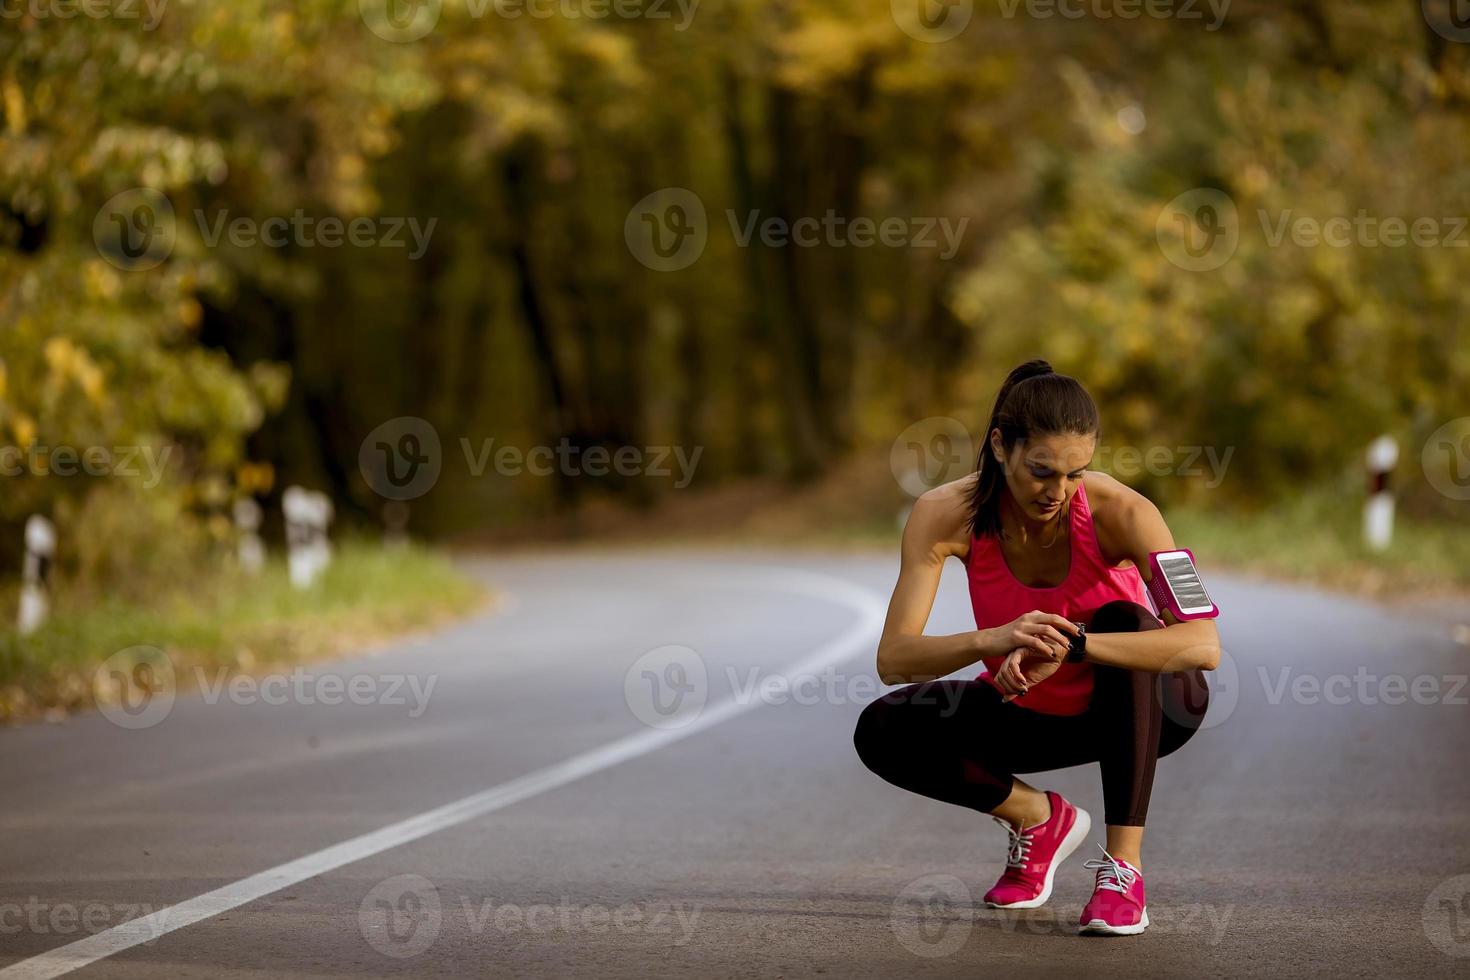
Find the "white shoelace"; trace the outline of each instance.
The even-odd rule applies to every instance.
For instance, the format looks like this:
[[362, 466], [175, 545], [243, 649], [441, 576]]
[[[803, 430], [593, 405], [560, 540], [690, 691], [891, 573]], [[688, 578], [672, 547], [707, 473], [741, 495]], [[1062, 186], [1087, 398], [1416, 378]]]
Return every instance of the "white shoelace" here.
[[1009, 841], [1007, 866], [1014, 868], [1023, 868], [1027, 865], [1029, 848], [1032, 842], [1031, 835], [1035, 827], [1019, 831], [1014, 828], [1009, 822], [997, 817], [991, 818], [1007, 830]]
[[1107, 860], [1089, 860], [1082, 865], [1086, 869], [1096, 869], [1096, 878], [1095, 889], [1106, 889], [1126, 893], [1138, 876], [1139, 873], [1113, 858], [1100, 843], [1099, 846]]

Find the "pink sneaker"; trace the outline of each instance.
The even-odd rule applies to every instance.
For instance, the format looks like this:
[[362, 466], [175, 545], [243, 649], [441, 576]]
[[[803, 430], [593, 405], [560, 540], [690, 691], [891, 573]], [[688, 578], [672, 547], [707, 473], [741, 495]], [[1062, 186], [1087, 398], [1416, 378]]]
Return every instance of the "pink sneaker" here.
[[1129, 863], [1112, 857], [1103, 849], [1106, 860], [1085, 861], [1084, 868], [1096, 869], [1095, 889], [1092, 897], [1082, 911], [1079, 922], [1081, 934], [1134, 935], [1144, 932], [1149, 923], [1145, 897], [1145, 888], [1141, 872]]
[[984, 897], [985, 904], [992, 908], [1027, 909], [1042, 906], [1051, 895], [1056, 867], [1078, 847], [1090, 831], [1091, 821], [1088, 812], [1072, 805], [1057, 793], [1046, 791], [1051, 807], [1051, 816], [1046, 822], [1017, 832], [1007, 821], [995, 818], [1008, 832], [1010, 842], [1005, 872]]

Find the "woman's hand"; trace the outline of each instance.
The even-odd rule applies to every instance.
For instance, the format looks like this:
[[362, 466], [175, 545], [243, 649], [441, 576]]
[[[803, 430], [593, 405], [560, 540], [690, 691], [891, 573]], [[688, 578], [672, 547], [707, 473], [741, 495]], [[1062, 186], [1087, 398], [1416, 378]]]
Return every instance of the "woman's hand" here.
[[1002, 701], [1007, 702], [1028, 692], [1030, 688], [1051, 676], [1057, 669], [1061, 661], [1048, 655], [1035, 654], [1027, 648], [1017, 648], [1009, 653], [994, 677], [1003, 694]]
[[1074, 623], [1062, 616], [1035, 610], [1024, 614], [1008, 624], [989, 631], [990, 656], [1005, 654], [1019, 647], [1053, 659], [1059, 662], [1066, 654], [1070, 645], [1069, 637], [1078, 632]]

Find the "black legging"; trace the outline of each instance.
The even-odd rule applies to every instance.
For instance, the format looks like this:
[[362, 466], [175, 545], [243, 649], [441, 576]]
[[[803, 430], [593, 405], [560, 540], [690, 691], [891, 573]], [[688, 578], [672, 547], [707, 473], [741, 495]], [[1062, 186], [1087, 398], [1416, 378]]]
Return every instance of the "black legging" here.
[[[1156, 674], [1094, 664], [1094, 691], [1087, 711], [1074, 717], [1044, 714], [1001, 700], [1002, 696], [988, 681], [940, 680], [909, 685], [884, 695], [864, 708], [853, 736], [857, 751], [866, 766], [889, 782], [919, 794], [987, 813], [995, 809], [1011, 794], [1013, 775], [1058, 769], [1094, 762], [1100, 763], [1107, 825], [1144, 826], [1157, 759], [1178, 749], [1198, 728], [1208, 705], [1208, 690], [1201, 670]], [[1138, 631], [1164, 627], [1144, 606], [1120, 599], [1101, 606], [1089, 621], [1088, 633]]]

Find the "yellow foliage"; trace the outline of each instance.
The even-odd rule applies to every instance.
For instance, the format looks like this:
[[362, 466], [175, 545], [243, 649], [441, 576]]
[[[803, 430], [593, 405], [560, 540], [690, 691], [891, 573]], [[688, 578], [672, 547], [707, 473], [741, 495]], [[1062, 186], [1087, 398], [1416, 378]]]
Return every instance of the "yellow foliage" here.
[[37, 433], [37, 427], [34, 421], [27, 415], [23, 413], [17, 413], [10, 421], [10, 427], [15, 439], [16, 445], [22, 449], [28, 449], [35, 441]]
[[25, 131], [27, 124], [27, 117], [23, 94], [13, 77], [7, 77], [0, 88], [3, 92], [4, 112], [8, 131], [13, 135], [19, 136]]

